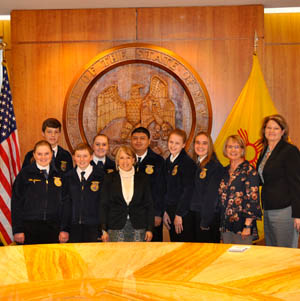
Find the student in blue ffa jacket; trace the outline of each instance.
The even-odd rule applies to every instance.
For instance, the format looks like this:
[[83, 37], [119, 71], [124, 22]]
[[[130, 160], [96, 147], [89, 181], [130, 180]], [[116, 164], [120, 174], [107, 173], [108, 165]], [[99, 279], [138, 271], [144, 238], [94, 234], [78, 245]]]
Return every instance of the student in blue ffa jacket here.
[[139, 172], [135, 172], [134, 165], [136, 158], [134, 151], [128, 146], [121, 146], [116, 155], [116, 159], [117, 171], [106, 175], [104, 181], [101, 194], [101, 204], [100, 215], [103, 232], [102, 239], [105, 242], [109, 241], [113, 242], [128, 241], [126, 242], [139, 241], [151, 241], [154, 222], [153, 206], [149, 181], [149, 178], [144, 174]]
[[193, 218], [194, 234], [195, 242], [207, 242], [216, 243], [220, 242], [220, 234], [219, 230], [220, 222], [219, 214], [217, 209], [218, 199], [218, 191], [220, 182], [224, 173], [224, 169], [218, 160], [214, 151], [213, 143], [210, 135], [205, 132], [200, 132], [195, 136], [194, 147], [195, 154], [197, 155], [197, 161], [196, 159], [197, 168], [194, 179], [194, 190], [190, 208], [192, 212]]
[[11, 204], [12, 227], [13, 231], [14, 239], [17, 243], [25, 244], [57, 243], [59, 235], [62, 200], [62, 181], [61, 174], [55, 167], [50, 164], [52, 157], [52, 147], [47, 141], [43, 140], [36, 143], [33, 152], [35, 161], [21, 170], [16, 179], [13, 185]]
[[109, 173], [115, 170], [115, 162], [111, 159], [107, 155], [109, 151], [109, 140], [107, 136], [103, 134], [99, 134], [94, 137], [92, 147], [94, 152], [93, 154], [93, 158], [91, 162], [91, 164], [102, 170], [106, 173]]
[[190, 210], [190, 202], [192, 197], [194, 184], [194, 179], [196, 168], [196, 164], [188, 155], [184, 149], [186, 140], [186, 132], [180, 129], [175, 129], [170, 134], [168, 141], [168, 146], [170, 153], [169, 157], [166, 159], [165, 168], [166, 188], [166, 192], [164, 201], [165, 211], [163, 219], [164, 223], [169, 230], [171, 241], [190, 242], [194, 241], [193, 224], [192, 216]]
[[100, 229], [99, 214], [100, 192], [104, 175], [104, 171], [90, 164], [92, 157], [93, 151], [87, 144], [81, 143], [74, 150], [74, 159], [76, 167], [69, 171], [65, 176], [64, 199], [63, 218], [62, 232], [60, 234], [60, 242], [95, 242], [101, 237], [102, 233]]
[[[70, 153], [58, 145], [59, 138], [61, 133], [61, 123], [56, 119], [52, 118], [48, 118], [43, 122], [42, 127], [42, 134], [45, 139], [49, 142], [52, 148], [53, 154], [52, 162], [53, 161], [57, 169], [64, 173], [72, 169], [73, 167], [73, 162]], [[23, 163], [22, 168], [26, 166], [31, 164], [34, 160], [33, 155], [33, 151], [29, 151], [26, 155]]]
[[163, 210], [163, 201], [165, 189], [164, 176], [163, 172], [164, 166], [164, 159], [159, 155], [152, 151], [150, 147], [150, 134], [147, 128], [141, 127], [137, 127], [131, 134], [131, 144], [136, 154], [136, 163], [135, 167], [137, 172], [141, 172], [149, 176], [152, 196], [154, 207], [155, 221], [152, 241], [162, 242], [163, 238], [162, 220]]

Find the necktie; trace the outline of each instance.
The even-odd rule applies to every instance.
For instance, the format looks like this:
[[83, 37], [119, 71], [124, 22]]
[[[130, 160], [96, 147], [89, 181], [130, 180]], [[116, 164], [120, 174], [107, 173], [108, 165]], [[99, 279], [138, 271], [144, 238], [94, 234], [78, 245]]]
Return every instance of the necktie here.
[[103, 163], [100, 159], [97, 164], [97, 167], [103, 168], [104, 166], [104, 164]]
[[142, 157], [138, 157], [138, 160], [136, 164], [136, 170], [139, 171], [139, 167], [141, 162]]
[[81, 186], [82, 190], [84, 190], [85, 178], [84, 179], [85, 171], [82, 171], [81, 174]]
[[52, 151], [52, 157], [51, 162], [55, 167], [55, 153], [53, 149]]
[[46, 180], [48, 180], [48, 173], [46, 169], [42, 169], [44, 170], [41, 170]]

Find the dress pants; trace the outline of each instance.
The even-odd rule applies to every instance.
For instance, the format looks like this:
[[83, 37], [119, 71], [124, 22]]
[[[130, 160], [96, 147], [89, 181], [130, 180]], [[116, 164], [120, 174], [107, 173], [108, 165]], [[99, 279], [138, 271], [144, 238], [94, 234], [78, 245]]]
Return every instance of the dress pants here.
[[229, 232], [223, 232], [222, 235], [223, 243], [228, 244], [233, 244], [248, 245], [252, 245], [253, 237], [252, 235], [249, 236], [244, 239], [242, 238], [241, 234], [238, 234], [233, 232], [227, 231]]
[[88, 242], [99, 242], [98, 239], [102, 236], [99, 232], [99, 227], [98, 225], [78, 224], [72, 224], [71, 227], [70, 233], [69, 242], [73, 243]]
[[58, 243], [59, 229], [59, 227], [57, 223], [53, 221], [23, 221], [25, 239], [24, 244], [41, 244]]
[[175, 230], [174, 221], [176, 210], [176, 206], [169, 206], [166, 210], [169, 216], [171, 221], [169, 233], [170, 235], [170, 240], [173, 242], [193, 242], [194, 240], [193, 220], [192, 215], [190, 211], [184, 216], [182, 217], [183, 231], [179, 234], [177, 234]]
[[153, 228], [153, 235], [152, 242], [162, 242], [163, 240], [163, 221], [162, 221], [160, 226], [156, 227]]
[[220, 225], [220, 221], [219, 214], [215, 216], [213, 221], [208, 230], [203, 230], [200, 228], [201, 220], [201, 216], [200, 212], [192, 211], [193, 222], [194, 234], [194, 242], [205, 243], [219, 243], [220, 241], [220, 233], [219, 229]]
[[269, 210], [264, 210], [264, 228], [266, 245], [269, 246], [287, 247], [294, 248], [298, 248], [298, 244], [299, 234], [294, 227], [294, 219], [290, 216], [292, 216], [292, 209], [290, 205], [289, 207], [281, 209]]

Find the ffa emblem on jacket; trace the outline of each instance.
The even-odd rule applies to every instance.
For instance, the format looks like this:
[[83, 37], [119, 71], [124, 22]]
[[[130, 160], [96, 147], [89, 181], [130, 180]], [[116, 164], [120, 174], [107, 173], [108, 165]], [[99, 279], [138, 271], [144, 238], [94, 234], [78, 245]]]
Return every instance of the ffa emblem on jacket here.
[[57, 177], [54, 177], [54, 182], [55, 186], [60, 187], [62, 186], [61, 178]]
[[175, 165], [172, 171], [172, 175], [175, 176], [177, 174], [178, 170], [178, 165]]
[[61, 161], [61, 167], [60, 167], [62, 171], [66, 171], [67, 167], [67, 162], [65, 161]]
[[199, 177], [201, 178], [199, 179], [204, 179], [206, 177], [206, 173], [207, 169], [205, 168], [204, 167], [200, 173]]
[[106, 171], [107, 173], [111, 173], [115, 170], [111, 169], [107, 169]]
[[154, 173], [154, 166], [152, 165], [146, 165], [146, 169], [145, 170], [146, 174], [150, 175]]
[[99, 186], [100, 182], [98, 181], [92, 181], [92, 183], [90, 187], [90, 189], [94, 192], [98, 191], [99, 190]]

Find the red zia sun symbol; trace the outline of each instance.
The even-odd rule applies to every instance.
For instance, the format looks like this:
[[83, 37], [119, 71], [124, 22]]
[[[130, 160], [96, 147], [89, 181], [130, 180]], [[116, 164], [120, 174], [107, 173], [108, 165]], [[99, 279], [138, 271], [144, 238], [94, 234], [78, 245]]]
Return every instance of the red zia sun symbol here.
[[259, 139], [255, 142], [253, 143], [249, 142], [248, 134], [246, 130], [242, 129], [239, 129], [238, 132], [239, 136], [243, 139], [246, 145], [246, 147], [247, 159], [252, 166], [256, 167], [256, 162], [257, 164], [258, 157], [263, 148], [263, 146], [261, 140], [262, 139]]

